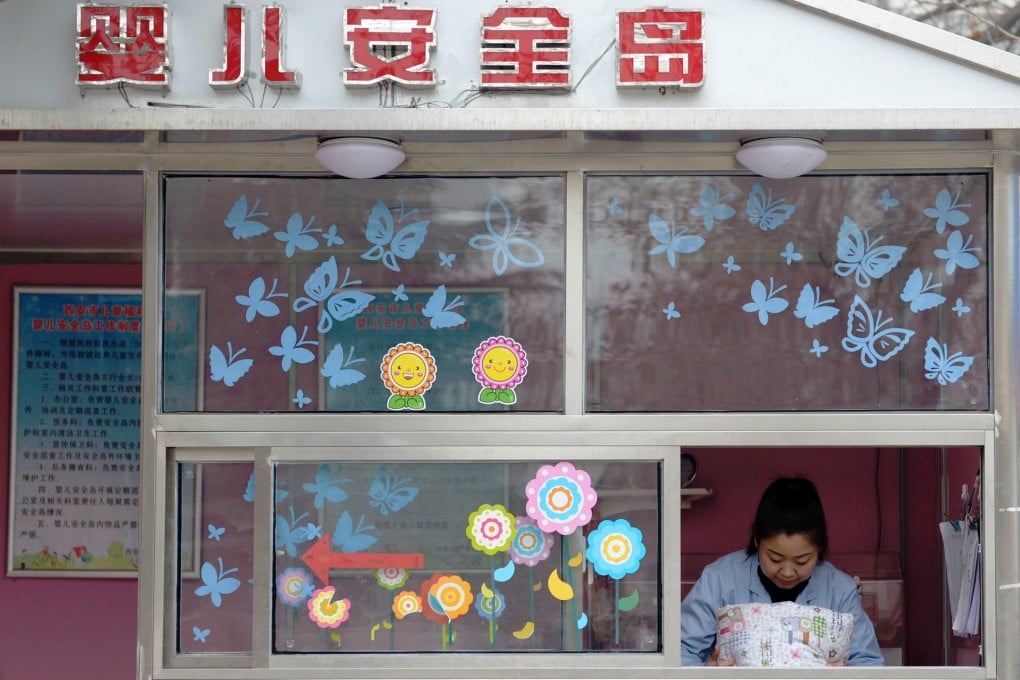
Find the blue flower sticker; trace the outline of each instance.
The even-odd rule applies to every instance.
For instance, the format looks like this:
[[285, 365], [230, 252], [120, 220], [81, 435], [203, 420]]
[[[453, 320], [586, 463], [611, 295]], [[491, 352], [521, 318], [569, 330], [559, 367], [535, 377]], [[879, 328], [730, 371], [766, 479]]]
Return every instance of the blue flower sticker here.
[[586, 557], [598, 574], [618, 580], [638, 570], [641, 560], [646, 554], [642, 532], [624, 519], [603, 520], [594, 532], [589, 534], [587, 541]]

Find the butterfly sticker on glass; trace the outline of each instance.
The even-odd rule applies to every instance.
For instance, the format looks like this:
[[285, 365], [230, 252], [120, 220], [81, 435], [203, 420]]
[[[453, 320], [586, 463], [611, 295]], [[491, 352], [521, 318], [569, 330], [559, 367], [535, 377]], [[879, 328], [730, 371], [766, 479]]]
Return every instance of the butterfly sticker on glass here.
[[755, 183], [750, 191], [745, 211], [751, 224], [755, 224], [763, 231], [775, 230], [789, 219], [795, 211], [795, 205], [786, 203], [786, 199], [778, 198], [773, 202], [771, 188], [766, 192], [760, 183]]
[[677, 261], [676, 254], [688, 254], [696, 252], [704, 246], [706, 241], [703, 237], [688, 234], [688, 230], [685, 226], [678, 231], [674, 223], [668, 223], [657, 214], [652, 213], [649, 217], [648, 226], [651, 234], [659, 244], [648, 251], [650, 255], [656, 255], [665, 252], [671, 267], [676, 267]]
[[333, 223], [323, 234], [323, 238], [325, 241], [327, 246], [342, 246], [346, 241], [338, 234], [337, 226]]
[[899, 206], [901, 202], [897, 199], [892, 197], [891, 192], [889, 188], [884, 188], [880, 197], [876, 202], [881, 206], [883, 212], [887, 212], [891, 209]]
[[703, 185], [699, 197], [699, 206], [692, 208], [689, 213], [696, 217], [703, 217], [705, 230], [712, 231], [716, 220], [722, 221], [733, 217], [736, 211], [733, 207], [723, 202], [730, 199], [732, 195], [721, 196], [717, 188], [710, 185]]
[[312, 400], [310, 397], [306, 396], [302, 389], [298, 388], [292, 401], [299, 409], [303, 409], [307, 405], [311, 404]]
[[300, 296], [295, 298], [292, 307], [295, 312], [301, 312], [314, 306], [319, 302], [326, 302], [318, 324], [317, 330], [321, 333], [326, 333], [332, 328], [334, 320], [343, 321], [360, 313], [375, 299], [374, 295], [362, 291], [349, 289], [349, 286], [360, 284], [361, 280], [349, 281], [351, 267], [347, 268], [344, 279], [339, 286], [339, 292], [332, 294], [337, 285], [338, 273], [335, 255], [320, 264], [304, 283], [304, 290], [308, 297]]
[[348, 493], [341, 487], [351, 482], [350, 478], [339, 477], [340, 467], [334, 472], [329, 464], [321, 464], [316, 470], [314, 481], [303, 483], [302, 488], [306, 491], [314, 494], [313, 504], [316, 509], [322, 509], [324, 502], [337, 503], [347, 500]]
[[345, 358], [343, 345], [339, 342], [329, 353], [320, 371], [323, 376], [329, 379], [329, 385], [333, 388], [339, 388], [359, 383], [366, 377], [364, 373], [350, 366], [366, 361], [364, 357], [353, 358], [355, 349], [352, 345]]
[[252, 218], [268, 216], [269, 212], [258, 212], [259, 201], [257, 198], [254, 205], [249, 211], [247, 195], [241, 195], [233, 205], [224, 221], [225, 226], [232, 230], [233, 238], [239, 240], [258, 236], [268, 231], [270, 227]]
[[750, 313], [757, 313], [759, 322], [763, 326], [768, 324], [769, 314], [776, 314], [786, 310], [790, 303], [785, 299], [776, 296], [786, 288], [786, 284], [775, 288], [773, 278], [770, 277], [768, 290], [761, 280], [755, 280], [751, 287], [751, 295], [752, 301], [743, 305], [743, 311]]
[[[476, 234], [469, 239], [469, 244], [472, 248], [482, 251], [494, 250], [492, 259], [494, 274], [499, 275], [505, 274], [510, 262], [525, 268], [536, 268], [544, 264], [544, 255], [540, 247], [527, 237], [531, 235], [529, 231], [520, 229], [521, 217], [513, 222], [508, 205], [500, 198], [494, 195], [487, 203], [485, 213], [485, 221], [488, 234]], [[494, 223], [494, 212], [497, 208], [502, 217], [502, 227], [497, 227]]]
[[970, 369], [974, 360], [974, 356], [965, 356], [961, 351], [949, 355], [948, 345], [937, 342], [935, 338], [930, 336], [926, 344], [924, 362], [925, 378], [934, 379], [944, 386], [956, 382]]
[[969, 222], [969, 216], [959, 208], [971, 207], [971, 203], [959, 203], [961, 189], [958, 189], [955, 196], [951, 196], [949, 189], [943, 188], [937, 194], [934, 208], [923, 209], [926, 217], [936, 219], [935, 231], [940, 234], [944, 233], [947, 225], [955, 227], [961, 226]]
[[467, 320], [464, 316], [456, 311], [457, 307], [462, 307], [464, 303], [459, 295], [447, 304], [447, 293], [445, 284], [441, 284], [434, 291], [424, 306], [423, 315], [428, 318], [430, 327], [434, 329], [450, 328], [462, 325]]
[[829, 350], [829, 347], [821, 344], [817, 338], [814, 338], [812, 344], [812, 348], [808, 351], [813, 354], [818, 358], [821, 358], [821, 355]]
[[452, 268], [454, 260], [456, 259], [457, 255], [456, 253], [439, 252], [438, 255], [440, 262], [440, 266]]
[[798, 262], [803, 260], [803, 255], [795, 250], [794, 242], [787, 242], [785, 250], [778, 254], [786, 261], [786, 263], [789, 267], [794, 262]]
[[238, 380], [248, 372], [254, 363], [254, 359], [239, 359], [240, 355], [245, 352], [247, 348], [242, 348], [234, 352], [232, 348], [232, 343], [228, 341], [226, 355], [217, 345], [212, 345], [210, 349], [210, 378], [216, 382], [222, 381], [225, 386], [230, 387], [234, 386]]
[[280, 345], [270, 347], [268, 351], [272, 355], [281, 357], [281, 370], [286, 373], [291, 367], [292, 363], [302, 364], [308, 364], [316, 358], [315, 354], [304, 346], [318, 346], [318, 341], [306, 339], [308, 328], [304, 326], [300, 340], [293, 326], [288, 326], [281, 332]]
[[235, 568], [224, 570], [222, 558], [218, 558], [219, 569], [210, 562], [203, 563], [200, 572], [203, 584], [195, 590], [195, 594], [200, 597], [209, 596], [212, 603], [217, 608], [221, 606], [223, 596], [235, 592], [240, 586], [241, 581], [228, 575], [239, 571]]
[[828, 321], [838, 315], [839, 309], [833, 305], [834, 299], [822, 299], [820, 288], [809, 283], [801, 289], [794, 312], [794, 316], [803, 320], [808, 328], [812, 328]]
[[884, 319], [881, 309], [875, 315], [861, 297], [856, 295], [848, 313], [847, 335], [842, 341], [843, 348], [850, 353], [860, 352], [860, 359], [863, 366], [872, 368], [898, 354], [908, 343], [915, 332], [905, 328], [889, 327], [893, 319]]
[[726, 261], [721, 265], [726, 269], [727, 275], [729, 275], [736, 271], [741, 271], [741, 266], [735, 262], [733, 255], [729, 255]]
[[665, 315], [667, 320], [675, 319], [681, 317], [681, 313], [676, 309], [675, 301], [670, 301], [667, 307], [663, 308], [662, 311]]
[[952, 311], [956, 313], [959, 318], [971, 311], [971, 308], [965, 304], [962, 298], [957, 298], [956, 302], [952, 308]]
[[[377, 200], [370, 213], [366, 226], [366, 240], [375, 245], [361, 255], [362, 259], [373, 261], [381, 261], [389, 270], [397, 272], [401, 271], [398, 260], [409, 260], [415, 256], [425, 240], [430, 222], [429, 220], [419, 220], [404, 224], [398, 229], [391, 210], [382, 200]], [[397, 219], [401, 223], [415, 214], [417, 210], [406, 212], [402, 201]]]
[[193, 640], [200, 642], [204, 644], [207, 642], [207, 638], [211, 631], [210, 629], [202, 629], [197, 626], [193, 626]]
[[837, 275], [843, 277], [854, 275], [856, 284], [863, 289], [869, 287], [873, 279], [878, 279], [890, 272], [900, 261], [907, 248], [902, 246], [878, 245], [885, 237], [879, 237], [872, 241], [868, 232], [860, 229], [857, 224], [848, 217], [844, 217], [838, 236], [837, 245], [837, 256], [840, 260], [835, 265], [834, 270]]
[[366, 532], [376, 529], [373, 524], [366, 524], [364, 515], [360, 516], [357, 526], [354, 525], [352, 518], [348, 511], [344, 510], [338, 519], [331, 540], [332, 544], [336, 546], [343, 552], [349, 553], [362, 551], [372, 546], [378, 541], [378, 537]]
[[395, 302], [406, 301], [409, 299], [405, 291], [405, 286], [402, 282], [396, 288], [391, 291]]
[[623, 208], [616, 197], [612, 197], [607, 204], [607, 208], [610, 216], [612, 216], [623, 213]]
[[942, 287], [942, 283], [932, 284], [932, 274], [928, 274], [926, 280], [920, 268], [915, 268], [908, 278], [900, 297], [905, 302], [909, 303], [911, 311], [915, 313], [937, 307], [946, 301], [945, 296], [933, 291]]
[[219, 541], [225, 532], [225, 528], [217, 527], [211, 523], [207, 525], [208, 533], [208, 539], [211, 540]]
[[292, 257], [297, 250], [306, 251], [315, 250], [320, 245], [313, 233], [321, 233], [322, 229], [312, 227], [314, 216], [310, 218], [306, 225], [300, 212], [294, 212], [289, 219], [286, 230], [274, 232], [274, 236], [277, 240], [285, 243], [285, 253], [288, 258]]
[[266, 317], [274, 317], [280, 315], [280, 307], [271, 300], [276, 297], [287, 297], [286, 293], [276, 293], [278, 279], [274, 278], [271, 288], [267, 294], [265, 280], [260, 275], [249, 284], [248, 295], [235, 295], [235, 301], [246, 308], [245, 319], [250, 324], [259, 315]]
[[370, 505], [378, 509], [385, 516], [392, 512], [395, 513], [400, 511], [418, 496], [420, 488], [410, 485], [412, 478], [400, 478], [396, 472], [391, 472], [383, 465], [377, 471], [370, 485], [369, 491]]
[[980, 261], [974, 253], [981, 252], [979, 247], [970, 247], [973, 237], [969, 234], [965, 243], [961, 232], [953, 231], [947, 239], [946, 248], [935, 249], [933, 254], [940, 259], [946, 260], [945, 269], [947, 275], [953, 275], [957, 267], [965, 269], [974, 269], [980, 265]]

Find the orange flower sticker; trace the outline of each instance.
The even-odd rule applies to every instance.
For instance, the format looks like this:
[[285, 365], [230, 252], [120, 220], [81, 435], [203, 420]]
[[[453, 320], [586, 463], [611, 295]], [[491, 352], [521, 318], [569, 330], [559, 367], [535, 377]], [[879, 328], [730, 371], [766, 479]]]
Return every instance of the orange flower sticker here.
[[424, 393], [429, 390], [435, 381], [437, 370], [434, 358], [429, 350], [417, 343], [408, 342], [398, 344], [391, 348], [384, 357], [380, 366], [382, 381], [391, 394], [387, 404], [388, 410], [425, 410]]

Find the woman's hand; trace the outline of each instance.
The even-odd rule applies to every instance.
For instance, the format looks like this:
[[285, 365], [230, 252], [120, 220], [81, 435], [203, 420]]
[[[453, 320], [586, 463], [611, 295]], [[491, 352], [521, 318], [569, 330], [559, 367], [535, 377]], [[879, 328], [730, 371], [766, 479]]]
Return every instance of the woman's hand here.
[[731, 659], [719, 660], [719, 650], [718, 645], [714, 645], [710, 657], [706, 663], [706, 666], [735, 666], [735, 661]]

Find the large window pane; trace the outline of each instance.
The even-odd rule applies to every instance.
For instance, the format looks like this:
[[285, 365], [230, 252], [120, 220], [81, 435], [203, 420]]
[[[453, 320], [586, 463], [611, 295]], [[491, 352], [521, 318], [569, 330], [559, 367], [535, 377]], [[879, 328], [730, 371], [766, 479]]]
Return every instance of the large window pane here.
[[985, 174], [945, 175], [817, 176], [780, 181], [733, 176], [589, 176], [586, 186], [586, 273], [587, 409], [594, 411], [822, 410], [988, 410], [988, 180]]
[[313, 652], [660, 651], [659, 467], [658, 463], [608, 462], [535, 464], [515, 463], [325, 463], [276, 466], [276, 579], [273, 644], [276, 652]]
[[[194, 328], [190, 348], [179, 332], [172, 346], [164, 342], [163, 411], [490, 411], [507, 410], [560, 412], [563, 408], [564, 230], [564, 180], [558, 177], [401, 178], [365, 181], [299, 177], [168, 177], [165, 186], [165, 306], [168, 326]], [[197, 351], [203, 367], [198, 381], [178, 358]], [[186, 385], [194, 385], [195, 399], [182, 394]], [[200, 314], [199, 323], [188, 324], [188, 313]]]

